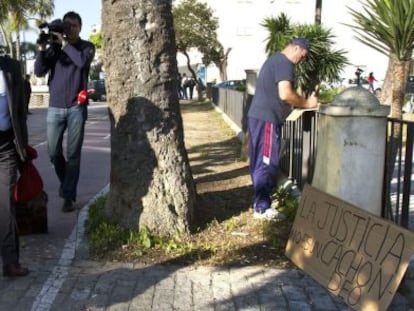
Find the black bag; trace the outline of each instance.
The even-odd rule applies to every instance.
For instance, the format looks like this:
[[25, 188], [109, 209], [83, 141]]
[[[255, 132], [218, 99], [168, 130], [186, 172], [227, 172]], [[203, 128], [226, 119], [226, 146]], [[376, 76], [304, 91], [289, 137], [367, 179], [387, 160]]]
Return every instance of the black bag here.
[[196, 84], [195, 80], [192, 78], [190, 78], [189, 83], [189, 87], [194, 87]]
[[21, 235], [48, 233], [48, 222], [47, 209], [48, 197], [46, 193], [42, 190], [36, 197], [29, 201], [25, 203], [16, 203], [16, 220], [20, 236]]

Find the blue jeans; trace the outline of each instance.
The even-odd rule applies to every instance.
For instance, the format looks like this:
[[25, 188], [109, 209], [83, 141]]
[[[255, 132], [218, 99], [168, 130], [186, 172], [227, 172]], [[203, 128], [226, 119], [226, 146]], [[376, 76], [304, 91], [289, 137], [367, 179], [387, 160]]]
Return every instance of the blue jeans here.
[[[69, 108], [63, 108], [49, 107], [47, 115], [47, 133], [48, 151], [50, 159], [54, 166], [57, 175], [61, 183], [59, 193], [60, 196], [66, 199], [76, 200], [77, 190], [77, 184], [79, 179], [80, 169], [81, 148], [83, 143], [85, 123], [87, 118], [87, 110], [86, 106], [75, 105]], [[64, 133], [67, 128], [66, 160], [63, 154], [63, 141]]]

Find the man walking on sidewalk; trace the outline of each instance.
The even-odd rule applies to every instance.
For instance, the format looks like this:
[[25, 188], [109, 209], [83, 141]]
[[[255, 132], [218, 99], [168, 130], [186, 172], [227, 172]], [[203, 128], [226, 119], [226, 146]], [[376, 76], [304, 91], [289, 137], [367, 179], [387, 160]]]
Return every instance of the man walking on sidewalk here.
[[[85, 122], [87, 118], [87, 102], [86, 95], [90, 65], [94, 57], [95, 51], [94, 45], [88, 41], [82, 40], [79, 36], [82, 24], [81, 16], [72, 11], [65, 14], [62, 27], [65, 33], [53, 32], [50, 40], [40, 36], [38, 41], [39, 51], [35, 63], [35, 74], [40, 77], [49, 73], [49, 82], [50, 100], [47, 117], [47, 138], [49, 155], [61, 184], [59, 194], [64, 200], [62, 210], [67, 213], [75, 209], [74, 203], [76, 199], [80, 168], [81, 147], [83, 143]], [[65, 130], [67, 130], [67, 157], [63, 155], [62, 143]]]
[[290, 41], [288, 45], [280, 52], [276, 52], [267, 59], [260, 71], [256, 85], [256, 89], [248, 115], [248, 125], [250, 137], [250, 170], [254, 191], [254, 200], [253, 205], [255, 218], [272, 218], [276, 216], [276, 210], [272, 209], [270, 195], [276, 184], [276, 175], [279, 163], [280, 135], [281, 126], [294, 107], [305, 108], [312, 108], [318, 106], [318, 100], [313, 93], [307, 100], [295, 92], [294, 88], [295, 78], [295, 65], [303, 61], [307, 58], [310, 47], [309, 40], [302, 38], [297, 38]]

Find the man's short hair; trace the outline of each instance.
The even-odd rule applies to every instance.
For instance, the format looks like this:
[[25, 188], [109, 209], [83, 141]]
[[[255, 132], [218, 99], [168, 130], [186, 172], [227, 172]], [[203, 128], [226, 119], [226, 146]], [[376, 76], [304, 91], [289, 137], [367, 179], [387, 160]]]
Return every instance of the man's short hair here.
[[82, 25], [82, 20], [79, 14], [73, 11], [70, 11], [68, 12], [64, 15], [63, 20], [65, 20], [67, 18], [73, 19], [77, 19], [81, 27]]

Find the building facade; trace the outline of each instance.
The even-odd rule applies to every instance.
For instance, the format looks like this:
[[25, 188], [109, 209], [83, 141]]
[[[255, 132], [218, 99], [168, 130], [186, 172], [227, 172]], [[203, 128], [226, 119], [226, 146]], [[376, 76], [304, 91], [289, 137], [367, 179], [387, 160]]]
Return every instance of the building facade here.
[[[265, 47], [268, 34], [266, 29], [261, 25], [265, 18], [277, 17], [283, 12], [290, 18], [291, 23], [310, 24], [314, 23], [316, 0], [199, 0], [208, 4], [219, 21], [218, 38], [225, 50], [231, 48], [228, 61], [227, 75], [229, 80], [246, 78], [246, 70], [259, 70], [266, 58]], [[373, 71], [377, 80], [383, 80], [388, 63], [386, 56], [359, 42], [355, 37], [356, 33], [346, 24], [354, 24], [348, 8], [361, 10], [361, 3], [357, 0], [333, 0], [323, 1], [321, 19], [323, 26], [332, 30], [335, 42], [334, 49], [342, 49], [347, 52], [346, 56], [350, 64], [344, 70], [342, 76], [345, 80], [355, 78], [355, 71], [358, 67], [364, 70], [362, 77]], [[218, 69], [213, 65], [209, 65], [206, 71], [206, 82], [219, 81]], [[194, 69], [200, 68], [201, 58], [197, 53], [192, 53], [191, 59]], [[179, 67], [183, 69], [184, 59], [179, 54], [178, 59]]]

